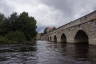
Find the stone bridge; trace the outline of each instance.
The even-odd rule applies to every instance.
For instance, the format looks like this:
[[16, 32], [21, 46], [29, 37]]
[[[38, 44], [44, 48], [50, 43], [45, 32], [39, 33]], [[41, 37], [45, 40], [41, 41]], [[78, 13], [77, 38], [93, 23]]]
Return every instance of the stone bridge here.
[[89, 44], [96, 45], [96, 11], [93, 12], [87, 15], [73, 21], [60, 27], [55, 30], [48, 33], [42, 36], [41, 37], [42, 40], [45, 40], [57, 42], [62, 42], [67, 43], [65, 42], [70, 43], [86, 43], [87, 42]]

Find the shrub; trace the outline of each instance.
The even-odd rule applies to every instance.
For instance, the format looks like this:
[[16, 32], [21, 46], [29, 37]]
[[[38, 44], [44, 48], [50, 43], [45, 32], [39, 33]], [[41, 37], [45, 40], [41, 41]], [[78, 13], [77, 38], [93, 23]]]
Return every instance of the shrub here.
[[7, 39], [11, 41], [14, 41], [21, 42], [26, 40], [26, 38], [23, 32], [17, 31], [15, 32], [9, 32], [6, 36]]

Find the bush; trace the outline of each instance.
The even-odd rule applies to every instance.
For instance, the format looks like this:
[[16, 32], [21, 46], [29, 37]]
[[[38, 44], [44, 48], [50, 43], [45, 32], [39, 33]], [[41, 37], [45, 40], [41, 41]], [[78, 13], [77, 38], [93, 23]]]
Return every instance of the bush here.
[[5, 43], [9, 42], [8, 41], [8, 39], [6, 37], [2, 36], [0, 36], [0, 44]]
[[26, 38], [23, 32], [17, 31], [15, 32], [10, 32], [5, 36], [8, 40], [13, 41], [21, 42], [26, 40]]

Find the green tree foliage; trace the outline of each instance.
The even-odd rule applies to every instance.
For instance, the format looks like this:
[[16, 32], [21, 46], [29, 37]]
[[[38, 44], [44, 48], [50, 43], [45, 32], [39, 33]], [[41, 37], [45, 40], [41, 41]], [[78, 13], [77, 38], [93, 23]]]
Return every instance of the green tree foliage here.
[[6, 19], [4, 15], [2, 14], [0, 14], [0, 35], [3, 35], [5, 32], [5, 27], [4, 29], [5, 23], [5, 19]]
[[27, 40], [26, 39], [26, 38], [23, 32], [17, 31], [13, 32], [9, 32], [5, 37], [9, 39], [7, 40], [18, 41], [19, 42]]
[[5, 18], [3, 14], [0, 13], [0, 25], [2, 21], [4, 21]]
[[34, 17], [32, 17], [28, 16], [28, 13], [26, 12], [24, 12], [19, 15], [18, 16], [16, 12], [12, 14], [11, 13], [10, 17], [6, 18], [3, 14], [0, 14], [0, 37], [1, 35], [3, 40], [4, 38], [5, 37], [10, 40], [21, 41], [22, 40], [23, 41], [24, 40], [29, 41], [33, 39], [33, 37], [34, 39], [37, 33], [36, 30], [37, 26], [36, 25], [36, 19], [35, 21]]
[[29, 40], [33, 37], [36, 36], [37, 32], [36, 34], [36, 28], [37, 28], [36, 24], [36, 20], [32, 17], [30, 17], [29, 18], [28, 13], [24, 12], [21, 14], [20, 15], [18, 21], [18, 25], [19, 23], [18, 28], [19, 30], [23, 31], [27, 39], [28, 40]]

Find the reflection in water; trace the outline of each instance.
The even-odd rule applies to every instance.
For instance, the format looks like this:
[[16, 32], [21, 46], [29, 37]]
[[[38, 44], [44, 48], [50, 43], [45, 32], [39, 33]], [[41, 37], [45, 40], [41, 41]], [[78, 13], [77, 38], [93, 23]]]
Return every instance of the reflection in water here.
[[68, 51], [66, 50], [67, 46], [67, 43], [66, 42], [62, 42], [58, 44], [60, 45], [63, 52], [64, 52]]
[[[3, 52], [0, 52], [0, 64], [96, 64], [96, 46], [93, 46], [81, 44], [70, 44], [58, 43], [43, 41], [38, 41], [33, 45], [25, 45], [27, 44], [23, 45], [25, 44], [21, 45], [23, 44], [20, 45], [14, 44], [6, 46], [8, 45], [0, 45], [0, 51], [1, 51]], [[6, 50], [8, 51], [3, 51], [5, 50]], [[12, 50], [14, 51], [9, 51]]]
[[89, 45], [87, 44], [80, 43], [82, 44], [78, 43], [80, 44], [75, 44], [75, 50], [76, 54], [75, 52], [76, 56], [75, 55], [76, 59], [79, 58], [81, 60], [88, 60], [89, 47]]

